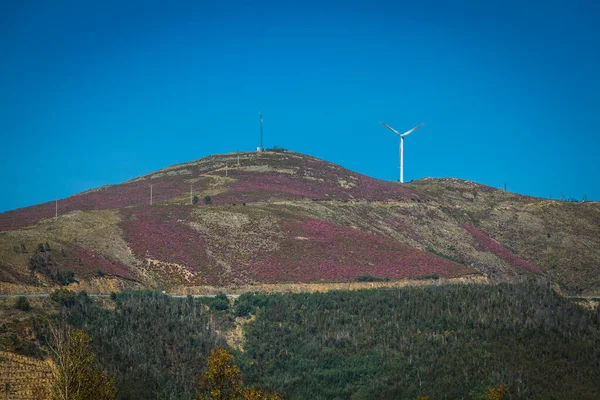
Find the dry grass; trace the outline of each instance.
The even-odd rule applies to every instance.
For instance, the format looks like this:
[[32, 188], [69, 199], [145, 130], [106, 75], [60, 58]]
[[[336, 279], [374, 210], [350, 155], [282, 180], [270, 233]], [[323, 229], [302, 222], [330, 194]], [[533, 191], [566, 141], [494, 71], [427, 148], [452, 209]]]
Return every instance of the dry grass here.
[[[28, 267], [30, 257], [34, 255], [39, 243], [48, 243], [52, 249], [57, 250], [63, 248], [65, 244], [72, 243], [85, 248], [131, 268], [135, 275], [141, 275], [136, 269], [138, 263], [129, 249], [118, 225], [120, 215], [118, 210], [97, 210], [95, 211], [76, 211], [62, 216], [56, 221], [49, 219], [43, 220], [29, 227], [11, 231], [0, 233], [0, 262], [16, 279], [12, 281], [8, 279], [2, 279], [9, 283], [26, 283], [25, 277], [31, 276]], [[26, 249], [27, 253], [16, 252], [15, 247], [20, 248], [23, 244]]]
[[3, 398], [18, 400], [44, 400], [50, 398], [50, 392], [53, 363], [49, 360], [40, 360], [15, 354], [8, 352], [0, 351], [0, 388]]
[[84, 291], [88, 293], [99, 294], [106, 294], [128, 290], [140, 290], [146, 287], [142, 284], [137, 282], [111, 277], [106, 277], [102, 278], [98, 277], [79, 281], [81, 282], [73, 283], [67, 286], [67, 289], [76, 292]]
[[339, 290], [359, 290], [383, 288], [392, 288], [412, 286], [444, 285], [447, 284], [488, 284], [491, 282], [485, 276], [475, 274], [456, 278], [445, 278], [421, 280], [407, 280], [383, 282], [373, 282], [321, 283], [295, 283], [265, 284], [230, 286], [225, 286], [221, 287], [213, 286], [207, 286], [175, 287], [170, 290], [170, 294], [181, 295], [212, 295], [223, 293], [237, 295], [245, 293], [259, 292], [264, 293], [289, 293], [316, 292], [325, 292]]
[[37, 225], [31, 229], [52, 239], [67, 242], [71, 242], [99, 254], [104, 255], [130, 267], [134, 267], [137, 262], [123, 238], [122, 232], [118, 226], [121, 219], [120, 212], [116, 210], [93, 210], [95, 211], [74, 212], [60, 217], [56, 223], [52, 222]]
[[28, 294], [43, 293], [47, 293], [53, 289], [53, 287], [36, 286], [32, 285], [16, 284], [5, 282], [0, 282], [0, 294]]
[[245, 353], [244, 344], [245, 346], [245, 341], [243, 329], [246, 324], [250, 323], [256, 319], [256, 315], [251, 315], [248, 317], [236, 317], [233, 326], [228, 330], [222, 333], [229, 347], [240, 351]]

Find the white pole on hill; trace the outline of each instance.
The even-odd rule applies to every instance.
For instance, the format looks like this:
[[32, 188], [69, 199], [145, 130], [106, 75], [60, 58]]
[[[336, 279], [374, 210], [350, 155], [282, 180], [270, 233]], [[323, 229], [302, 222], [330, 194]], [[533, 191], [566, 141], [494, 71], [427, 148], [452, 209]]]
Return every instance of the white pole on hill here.
[[150, 205], [152, 205], [153, 195], [153, 186], [151, 183], [150, 188]]
[[401, 136], [400, 139], [400, 151], [399, 149], [400, 155], [400, 182], [402, 183], [404, 182], [403, 175], [403, 168], [404, 170], [403, 163], [403, 149], [404, 137]]
[[381, 124], [396, 134], [400, 137], [400, 147], [399, 151], [400, 161], [400, 183], [404, 183], [403, 174], [403, 147], [404, 137], [408, 135], [424, 125], [424, 123], [422, 123], [418, 125], [406, 132], [402, 134], [401, 134], [396, 130], [388, 125], [382, 122], [380, 122]]

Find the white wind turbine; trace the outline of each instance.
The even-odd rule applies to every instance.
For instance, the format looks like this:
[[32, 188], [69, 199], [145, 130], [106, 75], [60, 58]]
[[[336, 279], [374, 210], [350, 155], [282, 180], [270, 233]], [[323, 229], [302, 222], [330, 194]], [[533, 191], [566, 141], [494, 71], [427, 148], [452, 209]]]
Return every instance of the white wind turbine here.
[[381, 124], [396, 134], [400, 137], [400, 148], [399, 152], [400, 156], [400, 183], [404, 183], [403, 176], [403, 147], [404, 137], [408, 135], [424, 125], [424, 123], [422, 123], [409, 130], [402, 134], [397, 131], [388, 125], [380, 121]]

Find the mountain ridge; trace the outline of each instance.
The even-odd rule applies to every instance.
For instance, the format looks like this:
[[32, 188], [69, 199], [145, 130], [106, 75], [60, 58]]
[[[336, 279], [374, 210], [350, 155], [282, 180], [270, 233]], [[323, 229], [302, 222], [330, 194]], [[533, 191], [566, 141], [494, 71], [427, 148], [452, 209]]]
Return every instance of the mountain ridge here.
[[[573, 294], [598, 294], [599, 282], [600, 208], [596, 203], [573, 204], [511, 193], [477, 183], [450, 178], [425, 178], [405, 184], [378, 180], [314, 157], [292, 152], [264, 152], [215, 155], [163, 168], [116, 185], [109, 185], [83, 192], [59, 201], [59, 218], [54, 220], [54, 201], [0, 214], [0, 283], [22, 284], [31, 287], [76, 284], [62, 275], [72, 272], [74, 281], [84, 282], [112, 280], [116, 287], [132, 285], [151, 287], [327, 282], [351, 282], [365, 276], [378, 280], [398, 280], [423, 277], [455, 277], [478, 274], [492, 282], [517, 281], [533, 275], [543, 276]], [[40, 244], [49, 244], [49, 251], [40, 251]], [[150, 206], [150, 183], [154, 204]], [[200, 204], [191, 205], [194, 195]]]

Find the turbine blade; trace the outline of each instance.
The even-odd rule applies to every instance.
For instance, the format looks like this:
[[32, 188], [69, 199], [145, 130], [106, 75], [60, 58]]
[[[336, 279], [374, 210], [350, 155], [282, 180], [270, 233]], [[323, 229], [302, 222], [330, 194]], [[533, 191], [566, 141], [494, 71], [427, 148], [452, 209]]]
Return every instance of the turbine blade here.
[[381, 124], [393, 132], [398, 135], [400, 135], [400, 133], [388, 125], [380, 121], [379, 120], [380, 124]]
[[400, 135], [402, 137], [406, 136], [413, 132], [425, 124], [423, 123], [421, 123], [408, 131]]

